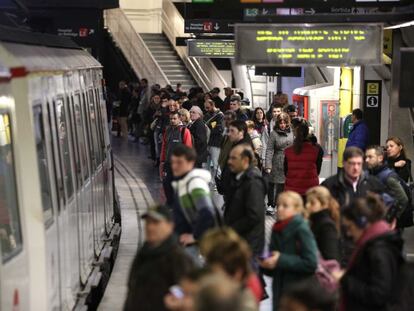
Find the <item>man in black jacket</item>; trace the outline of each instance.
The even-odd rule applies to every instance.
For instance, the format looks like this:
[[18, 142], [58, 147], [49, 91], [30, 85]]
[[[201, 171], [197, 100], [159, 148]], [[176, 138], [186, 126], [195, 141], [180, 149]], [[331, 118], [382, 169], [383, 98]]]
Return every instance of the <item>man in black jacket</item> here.
[[173, 235], [174, 224], [172, 222], [172, 216], [170, 210], [165, 206], [157, 206], [149, 209], [142, 218], [146, 220], [145, 227], [145, 231], [146, 241], [141, 249], [139, 249], [132, 265], [128, 285], [128, 294], [124, 306], [124, 311], [166, 311], [167, 309], [164, 304], [164, 296], [169, 292], [169, 288], [179, 282], [181, 278], [193, 268], [193, 264], [190, 258], [185, 254], [183, 249], [179, 246]]
[[203, 113], [200, 107], [194, 105], [190, 110], [190, 114], [191, 122], [188, 127], [191, 133], [194, 140], [193, 145], [197, 154], [197, 159], [195, 165], [198, 169], [206, 166], [208, 153], [207, 150], [207, 128], [203, 120]]
[[253, 164], [255, 158], [253, 150], [249, 145], [242, 144], [236, 146], [231, 150], [228, 162], [229, 168], [233, 174], [229, 191], [225, 203], [224, 220], [226, 224], [231, 227], [242, 237], [247, 241], [255, 255], [261, 254], [264, 244], [264, 218], [265, 220], [264, 200], [266, 189], [265, 183], [259, 170]]
[[[326, 187], [334, 198], [338, 201], [341, 211], [347, 206], [356, 198], [361, 197], [365, 197], [369, 191], [380, 194], [384, 192], [385, 188], [377, 178], [368, 174], [363, 171], [364, 155], [361, 149], [354, 147], [349, 147], [345, 149], [343, 156], [343, 170], [339, 171], [336, 175], [330, 177], [321, 184]], [[341, 242], [342, 258], [341, 262], [342, 266], [346, 266], [354, 248], [353, 242], [344, 234], [345, 230], [341, 230]]]
[[368, 174], [363, 171], [364, 155], [361, 149], [354, 147], [349, 147], [345, 149], [343, 156], [343, 170], [325, 180], [321, 185], [324, 186], [330, 191], [332, 195], [338, 202], [340, 204], [341, 210], [346, 206], [350, 204], [353, 199], [357, 197], [365, 197], [368, 191], [379, 193], [384, 192], [385, 188], [377, 178]]

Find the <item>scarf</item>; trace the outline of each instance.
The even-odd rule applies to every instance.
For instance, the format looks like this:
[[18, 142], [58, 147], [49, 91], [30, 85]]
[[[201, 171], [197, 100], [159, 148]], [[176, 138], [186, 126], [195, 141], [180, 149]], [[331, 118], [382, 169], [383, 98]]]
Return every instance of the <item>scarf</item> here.
[[288, 225], [292, 220], [295, 217], [293, 216], [284, 220], [278, 221], [273, 225], [273, 231], [276, 232], [282, 232]]

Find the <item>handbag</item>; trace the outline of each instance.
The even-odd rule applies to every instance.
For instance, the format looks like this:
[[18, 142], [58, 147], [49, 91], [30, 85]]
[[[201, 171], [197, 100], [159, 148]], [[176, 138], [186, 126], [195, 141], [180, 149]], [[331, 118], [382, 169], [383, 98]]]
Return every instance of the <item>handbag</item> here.
[[318, 251], [318, 262], [317, 269], [315, 273], [317, 279], [319, 283], [324, 289], [330, 293], [333, 293], [337, 291], [339, 287], [338, 281], [332, 276], [332, 272], [340, 270], [340, 266], [337, 260], [325, 260]]

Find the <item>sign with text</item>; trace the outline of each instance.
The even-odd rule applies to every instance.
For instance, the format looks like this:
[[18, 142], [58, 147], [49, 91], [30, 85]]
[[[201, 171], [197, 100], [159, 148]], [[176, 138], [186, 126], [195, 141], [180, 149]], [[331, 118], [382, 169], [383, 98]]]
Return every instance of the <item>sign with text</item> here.
[[233, 40], [201, 39], [193, 39], [187, 41], [188, 49], [188, 55], [192, 57], [218, 58], [233, 58], [235, 55], [235, 41]]
[[382, 26], [378, 24], [317, 24], [295, 25], [265, 24], [236, 24], [236, 62], [240, 64], [263, 65], [329, 65], [342, 66], [367, 65], [382, 64]]
[[364, 103], [363, 107], [364, 115], [364, 119], [367, 124], [370, 131], [370, 139], [369, 144], [380, 144], [381, 122], [381, 110], [382, 88], [382, 80], [364, 80]]

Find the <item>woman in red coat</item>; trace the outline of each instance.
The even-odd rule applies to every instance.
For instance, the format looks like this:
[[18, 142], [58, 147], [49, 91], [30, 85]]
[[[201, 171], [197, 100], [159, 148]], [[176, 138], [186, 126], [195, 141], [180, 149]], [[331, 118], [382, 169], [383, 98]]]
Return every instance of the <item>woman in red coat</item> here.
[[303, 196], [305, 195], [307, 190], [315, 186], [319, 185], [319, 174], [321, 169], [323, 154], [322, 148], [317, 144], [312, 143], [308, 140], [309, 132], [309, 127], [305, 120], [301, 120], [294, 129], [295, 140], [292, 146], [285, 149], [285, 174], [286, 178], [285, 187], [285, 191], [294, 191]]

